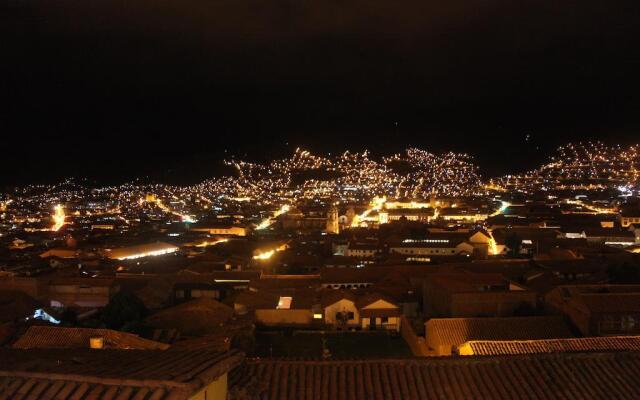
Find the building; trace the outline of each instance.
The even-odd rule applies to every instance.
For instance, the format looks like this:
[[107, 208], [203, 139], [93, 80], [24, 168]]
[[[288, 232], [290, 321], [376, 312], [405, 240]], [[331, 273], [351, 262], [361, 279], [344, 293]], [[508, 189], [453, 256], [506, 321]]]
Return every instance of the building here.
[[585, 336], [603, 336], [636, 335], [640, 334], [640, 285], [567, 285], [557, 287], [549, 292], [545, 297], [545, 302], [549, 309], [563, 314], [569, 317], [578, 330]]
[[173, 292], [173, 296], [176, 302], [189, 301], [187, 300], [202, 298], [209, 298], [217, 300], [221, 300], [225, 297], [226, 291], [224, 286], [220, 284], [210, 283], [205, 281], [197, 282], [190, 282], [187, 281], [183, 282], [178, 282], [174, 284]]
[[640, 336], [617, 336], [613, 337], [596, 337], [574, 338], [551, 339], [531, 340], [477, 340], [466, 342], [457, 347], [457, 354], [467, 356], [471, 356], [475, 355], [486, 356], [554, 353], [583, 352], [623, 351], [628, 352], [633, 351], [640, 352]]
[[131, 260], [145, 257], [165, 255], [177, 252], [179, 249], [178, 247], [167, 243], [155, 242], [156, 243], [151, 243], [106, 250], [105, 254], [107, 258], [118, 260]]
[[236, 236], [243, 237], [247, 235], [247, 231], [246, 227], [242, 226], [228, 225], [197, 225], [189, 228], [190, 231], [197, 232], [203, 232], [212, 235], [232, 236]]
[[439, 213], [438, 217], [444, 221], [469, 224], [476, 223], [484, 221], [489, 217], [488, 213], [473, 209], [464, 207], [451, 207], [447, 208], [442, 208]]
[[640, 383], [636, 372], [640, 366], [640, 354], [635, 352], [626, 353], [599, 352], [595, 353], [536, 354], [530, 355], [448, 358], [385, 359], [317, 361], [260, 359], [249, 360], [237, 384], [238, 388], [247, 388], [254, 379], [252, 389], [258, 392], [257, 398], [268, 400], [292, 399], [301, 400], [329, 399], [336, 400], [374, 400], [501, 399], [525, 398], [533, 400], [566, 398], [603, 399], [640, 399]]
[[21, 290], [9, 290], [0, 288], [0, 327], [4, 323], [12, 323], [18, 321], [24, 321], [25, 318], [32, 317], [37, 310], [42, 308], [42, 304], [33, 297]]
[[251, 290], [239, 293], [234, 302], [234, 310], [237, 315], [243, 315], [248, 314], [253, 315], [257, 324], [265, 326], [296, 327], [304, 327], [322, 323], [322, 311], [314, 290], [306, 288], [267, 288], [256, 290]]
[[322, 316], [325, 325], [338, 330], [376, 330], [399, 331], [401, 324], [400, 320], [401, 314], [400, 306], [393, 300], [379, 293], [372, 293], [357, 295], [352, 291], [346, 290], [326, 290], [321, 296]]
[[0, 349], [0, 398], [13, 399], [21, 398], [73, 400], [106, 399], [131, 400], [137, 399], [178, 400], [226, 400], [228, 391], [228, 373], [243, 361], [244, 355], [238, 352], [218, 353], [201, 349], [192, 351], [122, 350], [105, 349], [101, 350], [81, 349], [34, 349], [26, 351], [22, 349]]
[[378, 211], [379, 224], [402, 221], [402, 220], [411, 221], [417, 221], [427, 223], [432, 221], [436, 211], [432, 208], [394, 208], [386, 209]]
[[62, 248], [54, 248], [46, 251], [40, 254], [40, 258], [51, 258], [53, 257], [63, 259], [77, 259], [79, 256], [79, 251], [74, 249]]
[[426, 343], [430, 351], [439, 356], [450, 355], [456, 352], [459, 346], [469, 341], [486, 340], [522, 340], [568, 338], [574, 337], [569, 326], [562, 317], [521, 317], [499, 318], [432, 318], [425, 323], [425, 335]]
[[95, 224], [91, 224], [90, 229], [91, 231], [96, 230], [114, 230], [115, 226], [115, 224], [111, 223], [97, 223]]
[[120, 286], [115, 279], [101, 278], [65, 277], [60, 277], [48, 280], [48, 302], [51, 307], [103, 307], [107, 305], [112, 297], [120, 290]]
[[345, 256], [352, 257], [360, 259], [373, 259], [378, 255], [380, 251], [377, 244], [371, 243], [348, 242], [349, 243], [345, 251]]
[[107, 329], [79, 328], [44, 326], [35, 325], [31, 327], [13, 343], [12, 347], [16, 349], [85, 349], [89, 348], [102, 349], [143, 350], [165, 350], [170, 347], [167, 344], [145, 339], [133, 334]]
[[537, 308], [537, 294], [516, 283], [509, 281], [500, 274], [488, 273], [454, 272], [439, 272], [427, 276], [424, 281], [423, 290], [423, 307], [426, 315], [434, 317], [501, 317], [514, 315], [516, 311], [522, 308], [533, 310]]
[[321, 301], [324, 323], [335, 328], [340, 330], [347, 329], [354, 329], [360, 326], [360, 313], [356, 305], [357, 296], [353, 292], [345, 290], [328, 290], [323, 293]]
[[401, 242], [390, 246], [389, 250], [391, 254], [398, 254], [409, 257], [434, 256], [450, 257], [453, 256], [472, 256], [475, 247], [463, 240], [437, 239], [405, 239]]
[[598, 243], [615, 247], [627, 247], [636, 244], [636, 237], [634, 232], [630, 230], [606, 228], [586, 228], [575, 234], [571, 234], [567, 233], [566, 235], [571, 235], [566, 237], [578, 239], [582, 238], [586, 239], [588, 243]]
[[339, 234], [340, 229], [339, 228], [339, 215], [337, 207], [334, 205], [332, 205], [327, 214], [326, 227], [326, 232], [333, 234]]
[[325, 268], [321, 270], [320, 277], [320, 284], [322, 288], [341, 289], [363, 289], [369, 287], [389, 273], [385, 268], [339, 268]]
[[631, 225], [636, 224], [640, 224], [640, 208], [636, 207], [637, 208], [627, 208], [623, 209], [620, 215], [620, 225], [625, 228], [629, 227]]
[[383, 330], [399, 332], [401, 323], [400, 321], [401, 313], [399, 305], [389, 298], [377, 293], [371, 293], [359, 297], [356, 303], [361, 320], [361, 328], [365, 330]]
[[144, 324], [149, 327], [156, 329], [174, 329], [180, 332], [181, 336], [201, 336], [217, 332], [221, 326], [230, 320], [233, 315], [233, 309], [230, 307], [211, 298], [202, 297], [197, 299], [191, 300], [172, 307], [161, 310], [151, 315], [144, 320]]

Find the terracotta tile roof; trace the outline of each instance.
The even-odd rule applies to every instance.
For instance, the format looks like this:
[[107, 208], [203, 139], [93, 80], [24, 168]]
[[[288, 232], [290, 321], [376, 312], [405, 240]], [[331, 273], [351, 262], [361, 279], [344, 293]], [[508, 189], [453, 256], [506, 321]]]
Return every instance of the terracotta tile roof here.
[[232, 308], [213, 299], [207, 298], [198, 298], [158, 312], [145, 319], [144, 323], [152, 328], [161, 329], [178, 329], [183, 335], [192, 336], [204, 335], [215, 332], [218, 328], [232, 317], [233, 313]]
[[244, 374], [249, 377], [255, 376], [255, 385], [261, 392], [261, 400], [402, 400], [443, 399], [512, 399], [516, 398], [539, 399], [640, 399], [640, 381], [636, 378], [640, 367], [640, 353], [585, 353], [580, 354], [556, 354], [491, 357], [472, 357], [441, 359], [371, 360], [347, 361], [314, 361], [252, 360], [248, 362]]
[[235, 300], [235, 304], [244, 306], [248, 310], [252, 311], [258, 309], [276, 309], [279, 301], [280, 297], [292, 297], [292, 301], [289, 308], [294, 309], [310, 309], [319, 302], [318, 294], [317, 290], [305, 288], [284, 288], [282, 289], [263, 289], [256, 291], [246, 291], [239, 293]]
[[222, 333], [220, 334], [213, 334], [195, 338], [184, 340], [174, 342], [171, 347], [172, 350], [188, 350], [205, 349], [213, 351], [226, 351], [230, 350], [231, 342], [231, 336], [227, 334]]
[[503, 341], [488, 340], [486, 341], [470, 341], [461, 345], [469, 348], [473, 351], [473, 355], [501, 355], [524, 354], [575, 352], [616, 351], [640, 351], [640, 336], [620, 336], [618, 337], [594, 337], [538, 340], [525, 340]]
[[426, 322], [426, 338], [428, 342], [443, 345], [459, 345], [470, 340], [515, 340], [538, 339], [569, 338], [574, 336], [566, 322], [562, 317], [509, 317], [505, 318], [433, 318]]
[[155, 387], [101, 384], [96, 382], [89, 383], [63, 380], [25, 377], [7, 377], [0, 375], [0, 397], [4, 399], [20, 399], [24, 398], [35, 399], [84, 400], [84, 399], [119, 400], [154, 399], [158, 400], [169, 399], [189, 399], [189, 393], [181, 389], [162, 386]]
[[167, 349], [170, 345], [142, 338], [136, 335], [131, 334], [108, 329], [74, 328], [45, 326], [32, 326], [13, 344], [12, 348], [29, 349], [61, 348], [72, 349], [78, 349], [89, 348], [89, 342], [91, 337], [104, 337], [104, 347], [116, 349], [163, 350]]
[[200, 389], [242, 362], [243, 354], [238, 352], [218, 353], [200, 351], [114, 350], [30, 350], [0, 349], [0, 398], [5, 399], [27, 398], [34, 399], [48, 398], [65, 399], [172, 399], [176, 400], [189, 399]]

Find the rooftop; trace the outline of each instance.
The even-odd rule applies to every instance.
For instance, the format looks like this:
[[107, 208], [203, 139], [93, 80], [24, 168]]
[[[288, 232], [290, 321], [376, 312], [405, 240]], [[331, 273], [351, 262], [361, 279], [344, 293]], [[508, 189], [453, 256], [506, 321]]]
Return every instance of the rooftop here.
[[436, 341], [441, 344], [458, 345], [471, 340], [514, 340], [537, 339], [569, 338], [574, 336], [566, 322], [562, 317], [509, 317], [507, 318], [433, 318], [426, 322], [426, 333], [428, 341]]
[[32, 326], [13, 344], [12, 348], [25, 349], [45, 348], [84, 349], [89, 348], [89, 342], [91, 337], [102, 337], [104, 340], [104, 348], [120, 349], [157, 350], [164, 350], [168, 348], [168, 345], [150, 340], [145, 339], [133, 334], [107, 329], [75, 328], [43, 326]]
[[195, 351], [119, 350], [98, 350], [40, 349], [34, 350], [0, 349], [0, 358], [2, 362], [0, 369], [0, 398], [16, 398], [24, 396], [35, 399], [49, 398], [64, 399], [117, 399], [121, 400], [138, 399], [164, 399], [185, 400], [190, 398], [200, 389], [241, 363], [243, 355], [237, 352], [216, 353], [199, 350]]
[[183, 335], [190, 336], [195, 336], [213, 333], [233, 316], [233, 311], [230, 307], [215, 300], [210, 298], [198, 298], [160, 311], [152, 315], [145, 319], [145, 324], [151, 327], [159, 329], [178, 329]]
[[122, 260], [139, 258], [147, 256], [161, 255], [171, 253], [177, 251], [178, 247], [167, 243], [155, 242], [156, 243], [151, 243], [132, 246], [118, 248], [114, 249], [107, 253], [107, 256], [112, 259]]
[[305, 400], [323, 398], [335, 400], [383, 399], [387, 400], [458, 399], [508, 399], [517, 398], [540, 399], [560, 398], [609, 399], [634, 399], [640, 397], [640, 382], [637, 378], [637, 372], [640, 367], [640, 353], [591, 353], [587, 354], [566, 354], [489, 357], [472, 357], [441, 359], [402, 359], [319, 361], [250, 360], [239, 384], [245, 385], [248, 378], [255, 375], [257, 387], [262, 389], [260, 398], [270, 400]]
[[575, 352], [618, 351], [640, 351], [640, 336], [622, 336], [614, 337], [596, 337], [574, 338], [554, 339], [532, 340], [510, 340], [506, 341], [492, 340], [486, 340], [470, 341], [465, 343], [460, 347], [466, 347], [471, 350], [473, 355], [504, 355], [527, 354]]

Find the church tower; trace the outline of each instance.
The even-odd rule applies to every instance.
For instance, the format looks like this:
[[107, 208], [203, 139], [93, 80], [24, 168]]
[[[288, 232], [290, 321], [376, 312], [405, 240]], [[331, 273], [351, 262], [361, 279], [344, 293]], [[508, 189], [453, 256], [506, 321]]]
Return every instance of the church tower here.
[[338, 210], [336, 205], [332, 205], [327, 213], [326, 232], [334, 234], [339, 234], [339, 227]]

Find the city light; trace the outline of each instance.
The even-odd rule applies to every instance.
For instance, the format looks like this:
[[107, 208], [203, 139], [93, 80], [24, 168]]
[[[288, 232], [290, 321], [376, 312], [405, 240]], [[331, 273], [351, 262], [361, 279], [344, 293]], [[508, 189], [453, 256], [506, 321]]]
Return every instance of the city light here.
[[383, 206], [386, 201], [386, 196], [379, 197], [375, 196], [370, 204], [370, 207], [366, 209], [362, 214], [354, 216], [351, 226], [354, 227], [358, 227], [366, 218], [371, 212], [375, 211], [379, 211]]
[[267, 260], [271, 258], [275, 253], [285, 250], [288, 248], [287, 244], [284, 244], [272, 249], [264, 251], [260, 251], [255, 255], [252, 258], [255, 260]]
[[286, 213], [290, 210], [290, 206], [288, 205], [283, 205], [280, 209], [275, 212], [272, 217], [263, 220], [256, 228], [258, 230], [262, 230], [267, 228], [272, 225], [275, 221], [277, 217]]
[[51, 231], [56, 232], [60, 230], [65, 224], [65, 220], [66, 216], [64, 210], [64, 208], [59, 204], [54, 207], [54, 213], [52, 217], [53, 220], [53, 224], [51, 228]]

